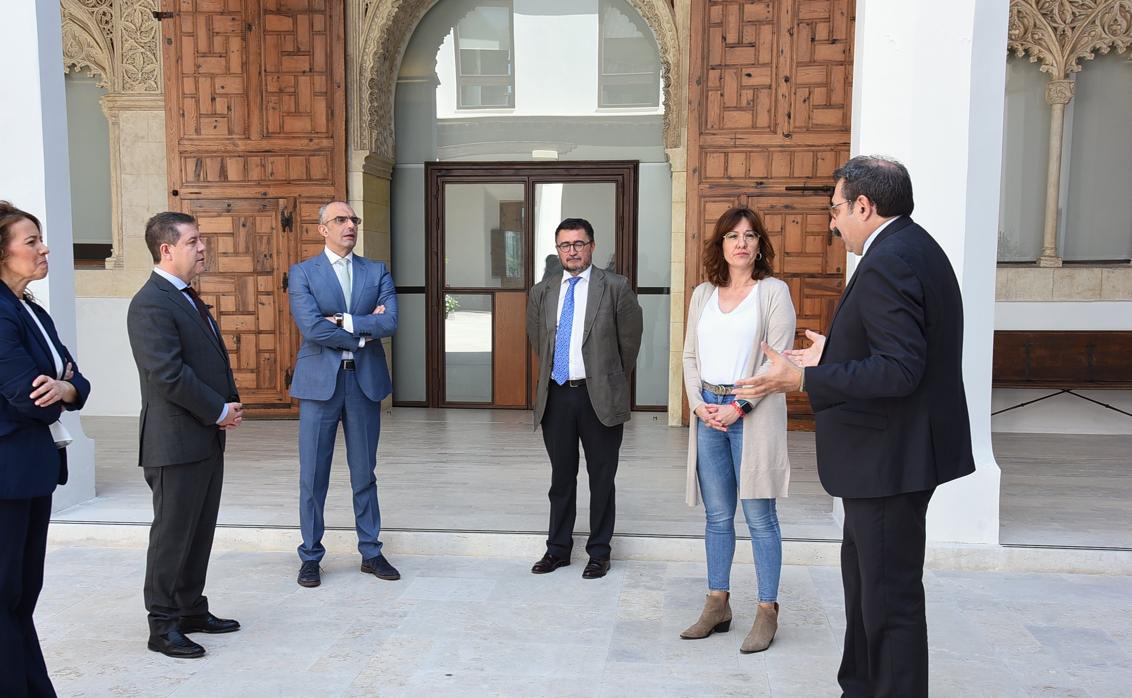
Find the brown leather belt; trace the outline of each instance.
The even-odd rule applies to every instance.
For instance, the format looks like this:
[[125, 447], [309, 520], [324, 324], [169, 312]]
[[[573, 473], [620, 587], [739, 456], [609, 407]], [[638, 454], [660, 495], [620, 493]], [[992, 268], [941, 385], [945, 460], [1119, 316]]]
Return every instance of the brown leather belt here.
[[716, 385], [702, 380], [701, 385], [704, 390], [713, 394], [721, 396], [726, 396], [734, 393], [735, 387], [733, 384], [721, 385]]

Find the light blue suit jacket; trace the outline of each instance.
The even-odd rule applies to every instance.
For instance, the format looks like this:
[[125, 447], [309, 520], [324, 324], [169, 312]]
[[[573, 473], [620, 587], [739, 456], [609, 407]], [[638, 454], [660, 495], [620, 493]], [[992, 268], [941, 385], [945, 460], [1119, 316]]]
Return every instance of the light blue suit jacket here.
[[[292, 315], [303, 338], [298, 354], [290, 390], [291, 396], [300, 399], [327, 400], [333, 396], [343, 351], [354, 352], [356, 378], [364, 394], [377, 403], [391, 393], [392, 386], [381, 338], [393, 336], [397, 326], [398, 312], [394, 282], [385, 264], [354, 255], [352, 266], [352, 298], [346, 303], [336, 274], [324, 252], [313, 257], [292, 266], [289, 273], [288, 291]], [[324, 318], [337, 313], [348, 313], [352, 316], [353, 333], [337, 327]], [[385, 313], [377, 315], [371, 314], [378, 305], [385, 305]], [[365, 347], [358, 347], [360, 337], [368, 338]]]

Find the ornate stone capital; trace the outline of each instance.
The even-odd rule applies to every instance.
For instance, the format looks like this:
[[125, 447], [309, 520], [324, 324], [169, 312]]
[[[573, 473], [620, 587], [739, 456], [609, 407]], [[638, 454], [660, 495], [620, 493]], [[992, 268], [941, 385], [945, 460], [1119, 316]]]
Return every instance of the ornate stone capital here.
[[113, 58], [113, 9], [111, 0], [61, 0], [61, 20], [64, 72], [87, 70], [97, 77], [99, 87], [111, 88], [114, 81]]
[[1060, 80], [1081, 69], [1080, 61], [1093, 59], [1097, 52], [1106, 53], [1113, 49], [1123, 52], [1132, 44], [1132, 0], [1011, 0], [1008, 37], [1008, 48], [1020, 57], [1027, 55], [1055, 80]]
[[162, 94], [148, 93], [110, 93], [101, 98], [101, 104], [105, 114], [124, 111], [152, 111], [165, 112], [164, 98]]
[[1060, 104], [1064, 105], [1069, 103], [1075, 94], [1075, 83], [1071, 80], [1050, 80], [1046, 87], [1045, 96], [1047, 103], [1051, 105]]

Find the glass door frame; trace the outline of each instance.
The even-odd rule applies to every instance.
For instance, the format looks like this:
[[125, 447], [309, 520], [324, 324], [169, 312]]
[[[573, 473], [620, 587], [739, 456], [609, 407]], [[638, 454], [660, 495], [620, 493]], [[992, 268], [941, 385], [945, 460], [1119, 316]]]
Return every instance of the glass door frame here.
[[[444, 401], [443, 396], [445, 382], [444, 341], [444, 294], [492, 294], [494, 307], [494, 291], [477, 288], [443, 288], [445, 240], [444, 236], [445, 188], [447, 184], [500, 183], [520, 183], [525, 185], [524, 246], [524, 289], [529, 290], [537, 280], [534, 255], [534, 207], [536, 185], [546, 183], [616, 183], [617, 190], [615, 219], [622, 234], [614, 242], [615, 271], [627, 277], [636, 289], [638, 161], [555, 161], [547, 162], [425, 162], [426, 196], [426, 395], [428, 407], [496, 409], [530, 409], [533, 402], [533, 377], [535, 369], [530, 351], [526, 352], [526, 382], [532, 386], [526, 405], [509, 407], [485, 403], [467, 403]], [[599, 240], [614, 232], [596, 230], [595, 235]], [[631, 380], [631, 394], [635, 395], [635, 375]], [[511, 292], [515, 289], [497, 289]]]

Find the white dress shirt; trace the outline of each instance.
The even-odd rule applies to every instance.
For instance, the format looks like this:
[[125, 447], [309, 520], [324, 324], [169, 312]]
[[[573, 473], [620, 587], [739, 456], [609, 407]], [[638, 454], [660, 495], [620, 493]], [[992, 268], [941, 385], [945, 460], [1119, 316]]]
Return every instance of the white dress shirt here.
[[901, 217], [899, 216], [895, 216], [890, 218], [880, 225], [866, 240], [863, 246], [861, 256], [863, 257], [880, 232], [890, 225], [894, 221]]
[[[582, 344], [588, 293], [588, 286], [592, 269], [592, 264], [576, 276], [581, 280], [576, 282], [574, 290], [574, 306], [569, 353], [569, 380], [579, 380], [587, 378], [582, 353]], [[556, 327], [560, 320], [565, 299], [569, 286], [569, 279], [574, 277], [564, 269], [560, 288], [556, 318]]]
[[733, 385], [737, 379], [747, 377], [744, 372], [761, 330], [761, 307], [759, 300], [761, 283], [757, 282], [743, 300], [729, 312], [723, 312], [719, 305], [719, 288], [714, 289], [703, 309], [697, 329], [697, 352], [702, 380], [717, 385]]
[[[185, 289], [189, 286], [184, 280], [160, 268], [155, 266], [153, 271], [171, 283], [176, 288], [181, 291], [183, 296], [189, 303], [192, 307], [196, 308], [196, 303], [188, 293], [185, 293]], [[228, 414], [228, 407], [227, 403], [223, 407], [220, 417], [215, 421], [218, 424], [224, 421]], [[218, 332], [217, 328], [213, 326], [213, 331]]]
[[[340, 260], [345, 260], [348, 276], [351, 285], [349, 291], [345, 296], [346, 310], [350, 308], [352, 293], [352, 287], [354, 275], [353, 270], [354, 255], [351, 250], [345, 257], [339, 256], [327, 247], [324, 247], [324, 253], [330, 262], [337, 279], [337, 270], [336, 266]], [[352, 316], [348, 313], [344, 313], [342, 325], [343, 329], [352, 334], [353, 330]], [[341, 357], [344, 360], [355, 358], [353, 352], [347, 351], [343, 351]], [[363, 337], [359, 339], [359, 348], [364, 347], [367, 340]]]

